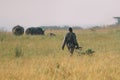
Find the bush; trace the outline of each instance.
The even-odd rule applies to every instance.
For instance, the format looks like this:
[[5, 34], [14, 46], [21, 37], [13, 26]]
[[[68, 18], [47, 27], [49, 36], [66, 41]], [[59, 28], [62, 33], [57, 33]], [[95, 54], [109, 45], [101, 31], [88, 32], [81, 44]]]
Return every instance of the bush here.
[[95, 52], [91, 49], [87, 49], [86, 51], [86, 55], [87, 53], [89, 55], [94, 53]]

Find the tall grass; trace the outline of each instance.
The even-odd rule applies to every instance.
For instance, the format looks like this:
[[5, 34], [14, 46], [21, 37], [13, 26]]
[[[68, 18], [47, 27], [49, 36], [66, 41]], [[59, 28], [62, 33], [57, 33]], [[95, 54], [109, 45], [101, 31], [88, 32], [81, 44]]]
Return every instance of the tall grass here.
[[[79, 55], [75, 52], [73, 56], [71, 58], [67, 49], [66, 47], [64, 51], [61, 50], [61, 48], [62, 42], [65, 34], [67, 31], [63, 30], [59, 30], [53, 31], [55, 30], [51, 31], [57, 35], [55, 37], [51, 37], [48, 35], [50, 31], [46, 31], [46, 35], [44, 36], [29, 36], [25, 35], [21, 36], [15, 36], [10, 33], [6, 33], [6, 36], [4, 41], [0, 42], [0, 80], [120, 80], [120, 62], [119, 64], [120, 56], [120, 34], [119, 32], [120, 28], [106, 28], [104, 29], [98, 29], [94, 31], [89, 30], [75, 30], [74, 32], [76, 33], [79, 45], [83, 47], [83, 51], [90, 48], [95, 51], [94, 55], [93, 56], [85, 55], [77, 56]], [[15, 57], [15, 52], [22, 53], [23, 54], [24, 52], [24, 55], [18, 58]]]
[[6, 37], [6, 32], [4, 30], [0, 29], [0, 42], [4, 41]]
[[15, 55], [16, 57], [20, 57], [23, 56], [23, 52], [21, 48], [22, 47], [17, 47], [13, 50], [15, 51]]

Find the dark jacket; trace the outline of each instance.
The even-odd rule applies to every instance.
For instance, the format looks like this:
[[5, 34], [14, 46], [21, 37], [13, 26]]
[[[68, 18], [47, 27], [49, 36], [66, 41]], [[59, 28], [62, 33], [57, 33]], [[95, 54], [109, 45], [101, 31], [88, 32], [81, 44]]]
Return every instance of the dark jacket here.
[[76, 39], [76, 34], [72, 32], [68, 32], [64, 38], [63, 45], [62, 43], [62, 48], [63, 50], [66, 44], [68, 48], [72, 48], [79, 47], [79, 46]]

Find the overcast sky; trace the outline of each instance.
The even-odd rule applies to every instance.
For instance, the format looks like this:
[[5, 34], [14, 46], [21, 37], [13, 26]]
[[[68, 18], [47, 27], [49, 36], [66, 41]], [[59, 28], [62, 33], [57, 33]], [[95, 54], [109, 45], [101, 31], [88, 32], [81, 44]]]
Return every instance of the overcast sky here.
[[71, 25], [69, 26], [78, 25], [82, 26], [85, 25], [98, 25], [111, 24], [115, 22], [115, 21], [113, 18], [113, 17], [118, 16], [120, 16], [120, 0], [0, 0], [0, 27], [5, 27], [9, 28], [19, 24], [20, 25], [27, 27], [33, 26], [48, 25]]

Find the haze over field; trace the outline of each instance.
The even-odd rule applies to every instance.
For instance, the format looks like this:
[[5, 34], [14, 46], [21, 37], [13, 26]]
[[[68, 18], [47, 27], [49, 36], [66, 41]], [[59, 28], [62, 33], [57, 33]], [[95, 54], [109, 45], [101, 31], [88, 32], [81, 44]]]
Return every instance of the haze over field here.
[[119, 6], [120, 0], [0, 0], [0, 28], [10, 29], [14, 26], [19, 24], [25, 27], [35, 26], [46, 25], [58, 25], [62, 26], [63, 25], [71, 25], [69, 26], [77, 25], [82, 26], [89, 25], [99, 25], [114, 24], [115, 22], [116, 21], [112, 18], [116, 16], [120, 16], [120, 4]]

